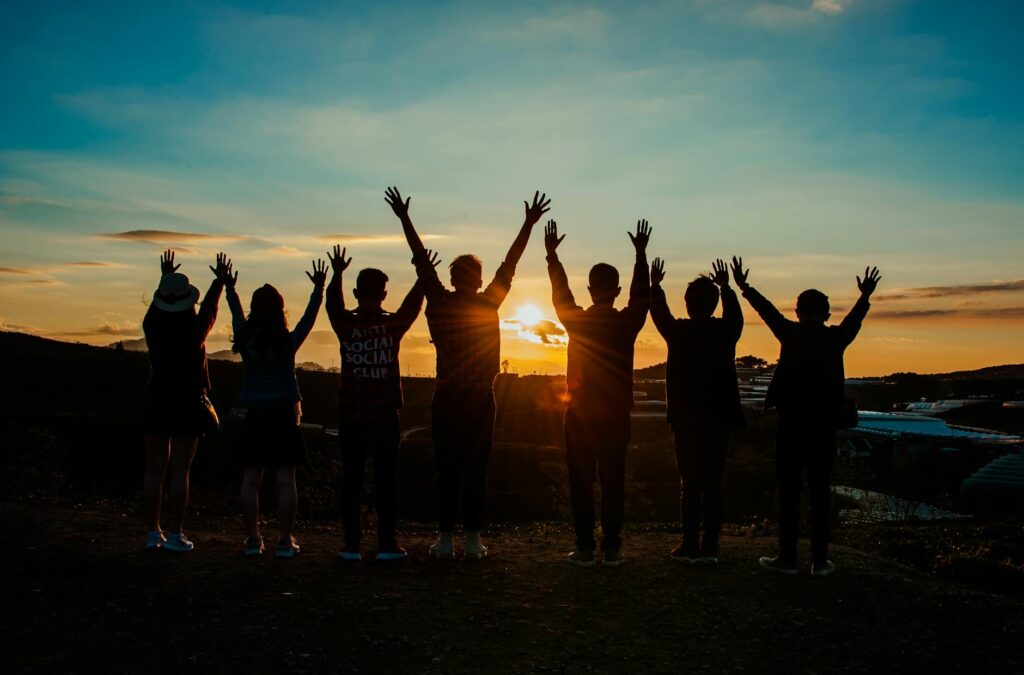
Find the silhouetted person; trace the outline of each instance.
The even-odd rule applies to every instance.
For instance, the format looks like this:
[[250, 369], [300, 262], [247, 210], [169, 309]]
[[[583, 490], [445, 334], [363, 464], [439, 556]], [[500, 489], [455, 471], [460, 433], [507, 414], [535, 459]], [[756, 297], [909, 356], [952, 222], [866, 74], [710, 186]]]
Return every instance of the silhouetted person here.
[[649, 277], [646, 250], [651, 231], [646, 220], [638, 221], [636, 234], [628, 233], [635, 249], [636, 257], [627, 308], [616, 310], [613, 303], [621, 292], [618, 270], [605, 263], [594, 264], [589, 275], [589, 289], [593, 304], [585, 310], [576, 303], [556, 250], [565, 236], [558, 237], [556, 221], [549, 220], [545, 232], [545, 245], [555, 310], [568, 335], [567, 391], [568, 403], [565, 419], [565, 439], [571, 504], [575, 534], [575, 550], [568, 558], [574, 565], [594, 566], [594, 508], [593, 489], [596, 473], [600, 478], [602, 498], [601, 513], [603, 564], [618, 567], [623, 561], [620, 536], [624, 519], [625, 463], [630, 434], [630, 411], [633, 406], [633, 373], [634, 343], [646, 320], [650, 300]]
[[[745, 427], [740, 401], [735, 361], [735, 348], [743, 329], [743, 317], [737, 296], [730, 286], [728, 269], [722, 259], [713, 263], [713, 277], [700, 276], [689, 283], [684, 296], [688, 319], [675, 319], [671, 313], [661, 283], [664, 278], [664, 262], [655, 258], [651, 273], [651, 317], [668, 346], [666, 377], [667, 418], [673, 429], [677, 464], [681, 480], [681, 498], [682, 542], [670, 555], [675, 560], [688, 563], [717, 563], [722, 516], [722, 481], [730, 431]], [[713, 317], [721, 296], [722, 318]], [[699, 535], [703, 516], [704, 538]]]
[[403, 558], [408, 554], [397, 542], [395, 534], [398, 506], [398, 458], [400, 443], [399, 409], [403, 402], [399, 363], [400, 342], [418, 316], [424, 300], [422, 285], [417, 280], [395, 314], [383, 310], [382, 304], [387, 295], [388, 276], [380, 269], [368, 268], [359, 272], [354, 293], [358, 303], [356, 309], [346, 309], [342, 285], [343, 273], [351, 263], [339, 246], [335, 246], [330, 259], [334, 273], [327, 288], [326, 311], [340, 344], [341, 364], [341, 381], [338, 398], [339, 412], [339, 440], [342, 463], [342, 518], [344, 530], [344, 546], [339, 554], [343, 560], [360, 560], [361, 520], [360, 515], [366, 459], [372, 457], [377, 515], [377, 560], [394, 560]]
[[431, 337], [437, 353], [437, 385], [432, 404], [432, 429], [437, 468], [439, 536], [428, 552], [432, 557], [450, 559], [454, 557], [453, 534], [461, 494], [466, 539], [465, 554], [467, 559], [481, 559], [488, 553], [480, 538], [485, 521], [486, 472], [492, 445], [495, 416], [493, 381], [499, 371], [500, 353], [499, 307], [509, 292], [516, 266], [525, 249], [534, 225], [548, 209], [550, 202], [545, 195], [536, 193], [532, 204], [525, 203], [524, 223], [490, 284], [481, 292], [483, 281], [481, 261], [474, 255], [460, 255], [450, 264], [452, 291], [445, 288], [410, 219], [408, 209], [411, 198], [404, 201], [396, 188], [388, 188], [386, 200], [401, 221], [427, 301], [425, 312]]
[[[222, 253], [217, 255], [216, 268], [210, 267], [215, 276], [197, 312], [195, 307], [200, 291], [191, 285], [187, 276], [177, 272], [173, 252], [168, 250], [161, 257], [161, 279], [142, 324], [152, 372], [143, 399], [146, 466], [143, 490], [143, 509], [147, 527], [146, 548], [150, 550], [163, 549], [180, 552], [191, 551], [194, 545], [182, 532], [188, 498], [190, 469], [200, 435], [217, 430], [218, 420], [208, 396], [210, 388], [205, 342], [215, 322], [225, 274], [230, 273], [231, 263]], [[160, 516], [164, 478], [168, 472], [170, 476], [169, 486], [171, 527], [166, 537], [161, 529]]]
[[246, 557], [263, 554], [264, 544], [259, 529], [259, 491], [265, 469], [275, 469], [280, 535], [276, 551], [276, 557], [290, 558], [300, 550], [292, 533], [297, 506], [296, 467], [306, 465], [306, 446], [299, 427], [301, 420], [301, 397], [295, 373], [295, 355], [311, 331], [322, 302], [326, 277], [326, 264], [323, 260], [313, 263], [312, 272], [306, 273], [314, 287], [304, 313], [292, 331], [288, 329], [283, 296], [268, 283], [253, 291], [248, 318], [244, 313], [235, 289], [237, 273], [227, 280], [227, 301], [232, 314], [233, 350], [242, 357], [243, 373], [240, 402], [247, 409], [237, 448], [237, 459], [243, 470], [241, 502], [246, 533], [245, 550]]
[[789, 320], [747, 282], [749, 272], [742, 269], [742, 260], [733, 257], [733, 276], [744, 296], [780, 342], [780, 357], [765, 400], [766, 408], [776, 408], [779, 414], [776, 465], [779, 487], [779, 553], [775, 558], [761, 557], [760, 564], [766, 568], [787, 575], [798, 574], [799, 499], [803, 473], [806, 468], [810, 507], [812, 561], [811, 574], [825, 576], [836, 569], [827, 556], [831, 522], [830, 502], [830, 479], [836, 453], [836, 429], [856, 422], [847, 418], [856, 413], [848, 407], [844, 394], [844, 352], [855, 338], [870, 307], [869, 299], [880, 279], [877, 268], [866, 269], [864, 279], [856, 277], [861, 296], [838, 326], [825, 325], [831, 315], [828, 297], [818, 290], [808, 289], [798, 296], [796, 310], [798, 321]]

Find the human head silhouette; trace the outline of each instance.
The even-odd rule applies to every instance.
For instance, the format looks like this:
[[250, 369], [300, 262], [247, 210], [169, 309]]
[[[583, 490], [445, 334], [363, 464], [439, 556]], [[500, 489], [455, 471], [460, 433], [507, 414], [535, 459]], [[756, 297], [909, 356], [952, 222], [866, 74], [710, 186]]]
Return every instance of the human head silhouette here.
[[820, 291], [815, 289], [809, 289], [804, 291], [798, 296], [796, 308], [797, 317], [802, 325], [823, 325], [830, 317], [830, 306], [828, 297]]
[[357, 299], [359, 308], [366, 309], [379, 309], [387, 294], [386, 287], [389, 277], [382, 271], [375, 268], [365, 268], [358, 273], [354, 294]]
[[684, 297], [688, 315], [693, 319], [709, 318], [714, 313], [719, 301], [719, 289], [712, 279], [703, 275], [696, 278], [688, 284]]
[[605, 304], [611, 304], [620, 293], [622, 289], [619, 285], [619, 274], [616, 268], [606, 263], [598, 263], [591, 268], [589, 275], [589, 289], [593, 303], [598, 305]]
[[256, 289], [253, 293], [250, 305], [250, 316], [266, 319], [279, 315], [284, 316], [284, 300], [282, 295], [278, 292], [276, 288], [269, 284], [266, 284]]
[[451, 282], [456, 291], [462, 293], [474, 293], [482, 287], [482, 263], [477, 256], [470, 254], [464, 254], [456, 257], [450, 264]]

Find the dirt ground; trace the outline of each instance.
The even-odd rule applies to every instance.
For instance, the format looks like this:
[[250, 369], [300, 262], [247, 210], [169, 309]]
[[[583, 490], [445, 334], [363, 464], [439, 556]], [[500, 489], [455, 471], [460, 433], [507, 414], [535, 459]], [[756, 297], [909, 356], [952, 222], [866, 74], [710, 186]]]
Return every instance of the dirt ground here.
[[563, 561], [572, 539], [566, 528], [540, 525], [491, 532], [489, 558], [480, 562], [427, 560], [430, 531], [406, 528], [410, 559], [396, 563], [342, 563], [337, 557], [338, 527], [300, 524], [301, 555], [292, 560], [243, 558], [239, 525], [235, 519], [193, 517], [187, 525], [197, 548], [191, 554], [146, 553], [141, 549], [142, 533], [133, 516], [95, 506], [37, 506], [0, 502], [1, 560], [6, 579], [3, 587], [4, 672], [407, 672], [414, 673], [765, 672], [798, 673], [893, 672], [1024, 672], [1020, 636], [1024, 634], [1024, 602], [944, 582], [849, 548], [836, 547], [832, 556], [840, 570], [830, 578], [776, 577], [757, 568], [756, 556], [772, 551], [771, 539], [725, 537], [718, 568], [694, 568], [668, 559], [675, 534], [626, 532], [626, 564], [617, 569], [577, 569]]

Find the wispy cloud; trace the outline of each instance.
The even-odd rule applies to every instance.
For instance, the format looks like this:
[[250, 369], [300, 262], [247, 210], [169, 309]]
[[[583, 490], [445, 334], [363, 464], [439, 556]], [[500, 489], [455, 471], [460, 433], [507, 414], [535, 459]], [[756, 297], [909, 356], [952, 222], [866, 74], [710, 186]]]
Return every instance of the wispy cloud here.
[[93, 331], [97, 334], [119, 336], [135, 336], [143, 334], [138, 323], [121, 324], [111, 323], [104, 323]]
[[961, 318], [984, 319], [1000, 319], [1011, 320], [1024, 319], [1024, 307], [1018, 306], [1016, 307], [981, 308], [944, 308], [913, 310], [883, 310], [870, 313], [872, 318], [898, 320]]
[[0, 267], [0, 274], [19, 275], [34, 275], [37, 273], [31, 269], [25, 268]]
[[196, 243], [223, 241], [248, 241], [249, 237], [242, 235], [216, 234], [208, 234], [188, 232], [180, 232], [164, 230], [147, 230], [132, 230], [120, 232], [99, 234], [102, 238], [122, 241], [161, 244]]
[[[333, 242], [345, 245], [359, 244], [366, 245], [390, 245], [403, 244], [407, 241], [403, 235], [388, 235], [356, 234], [346, 233], [344, 234], [335, 234], [319, 235], [315, 237], [318, 241]], [[421, 234], [419, 238], [423, 241], [428, 241], [449, 238], [449, 235], [426, 234]]]
[[121, 268], [125, 266], [123, 264], [103, 261], [72, 261], [63, 263], [65, 266], [81, 268], [99, 268], [103, 269], [114, 268]]
[[878, 301], [885, 301], [977, 295], [979, 294], [1024, 291], [1024, 279], [986, 283], [940, 286], [932, 286], [904, 289], [888, 293], [881, 293], [874, 298]]

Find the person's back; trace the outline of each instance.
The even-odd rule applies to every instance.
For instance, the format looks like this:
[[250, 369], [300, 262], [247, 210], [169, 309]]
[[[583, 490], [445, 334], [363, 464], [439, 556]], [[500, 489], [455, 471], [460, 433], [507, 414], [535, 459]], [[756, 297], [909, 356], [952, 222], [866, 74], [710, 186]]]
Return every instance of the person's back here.
[[436, 352], [436, 369], [438, 381], [470, 386], [490, 387], [499, 370], [500, 354], [500, 321], [498, 310], [511, 285], [512, 274], [504, 264], [499, 269], [493, 282], [483, 291], [466, 291], [439, 289], [429, 295], [425, 315]]
[[774, 305], [748, 283], [749, 272], [742, 270], [742, 259], [733, 258], [733, 275], [744, 296], [780, 342], [780, 357], [765, 403], [779, 411], [776, 444], [776, 470], [779, 483], [779, 554], [775, 557], [762, 557], [759, 562], [766, 569], [789, 575], [798, 574], [797, 547], [799, 528], [801, 484], [805, 473], [810, 501], [812, 574], [829, 575], [836, 569], [827, 556], [831, 525], [830, 492], [831, 473], [836, 454], [836, 429], [854, 422], [844, 399], [844, 352], [855, 338], [870, 307], [870, 298], [880, 279], [877, 268], [866, 268], [864, 279], [856, 277], [860, 296], [846, 317], [837, 326], [826, 325], [831, 315], [828, 296], [814, 289], [805, 290], [797, 299], [797, 322], [785, 318]]
[[594, 519], [593, 486], [596, 476], [601, 477], [601, 510], [603, 565], [617, 566], [623, 563], [620, 535], [624, 518], [625, 461], [630, 435], [630, 411], [632, 407], [634, 343], [646, 320], [650, 299], [646, 247], [651, 233], [646, 221], [638, 221], [636, 235], [630, 234], [636, 254], [628, 304], [623, 310], [616, 310], [613, 303], [620, 292], [618, 270], [601, 262], [590, 269], [589, 290], [594, 304], [585, 310], [576, 303], [564, 268], [557, 255], [557, 248], [564, 237], [559, 237], [556, 224], [552, 219], [545, 231], [548, 268], [556, 314], [568, 333], [567, 393], [568, 403], [565, 419], [565, 443], [574, 531], [576, 535], [575, 550], [569, 557], [570, 563], [587, 567], [594, 566]]
[[429, 331], [436, 350], [437, 387], [432, 402], [432, 432], [437, 463], [439, 537], [428, 553], [433, 557], [448, 559], [454, 558], [453, 533], [461, 492], [466, 533], [466, 558], [482, 559], [488, 551], [479, 538], [485, 523], [486, 472], [493, 440], [495, 413], [493, 382], [500, 369], [500, 322], [498, 310], [510, 289], [516, 266], [525, 249], [534, 225], [548, 209], [550, 202], [543, 193], [536, 192], [532, 204], [524, 201], [524, 222], [492, 281], [483, 291], [482, 262], [474, 255], [459, 255], [450, 264], [452, 290], [447, 290], [435, 271], [436, 261], [425, 247], [409, 216], [410, 197], [404, 200], [396, 187], [386, 190], [386, 200], [401, 222], [427, 302], [426, 315]]

